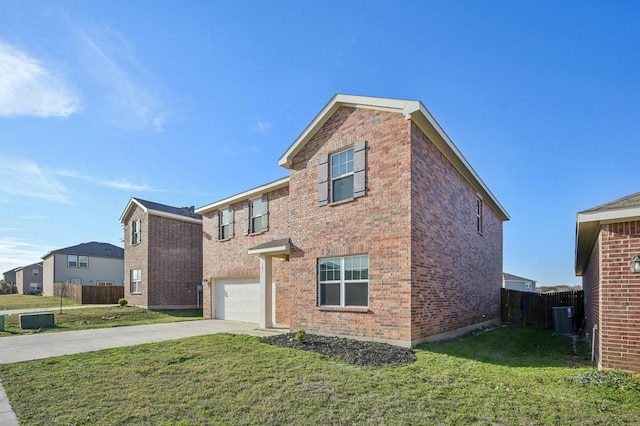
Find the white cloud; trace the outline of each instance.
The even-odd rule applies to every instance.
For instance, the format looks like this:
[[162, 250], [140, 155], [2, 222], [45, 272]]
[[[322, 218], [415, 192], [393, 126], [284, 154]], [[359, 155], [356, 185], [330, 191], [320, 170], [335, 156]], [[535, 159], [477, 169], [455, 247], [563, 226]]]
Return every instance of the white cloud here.
[[23, 196], [62, 203], [68, 203], [68, 190], [66, 186], [56, 178], [55, 174], [40, 167], [35, 163], [31, 161], [23, 159], [15, 159], [0, 157], [3, 165], [3, 181], [0, 187], [0, 195], [9, 196]]
[[42, 256], [54, 248], [49, 247], [22, 239], [4, 237], [0, 239], [0, 274], [14, 268], [40, 262]]
[[268, 122], [261, 121], [259, 120], [252, 128], [253, 131], [258, 133], [265, 134], [272, 127], [272, 123]]
[[167, 119], [168, 113], [165, 105], [156, 88], [159, 86], [157, 79], [136, 62], [136, 47], [119, 32], [105, 25], [92, 24], [85, 29], [75, 25], [75, 32], [81, 55], [80, 59], [88, 76], [101, 88], [103, 97], [107, 100], [101, 106], [107, 119], [122, 127], [129, 128], [151, 128], [156, 131], [161, 132]]
[[54, 75], [51, 70], [46, 69], [40, 61], [10, 45], [0, 42], [0, 94], [0, 117], [19, 116], [54, 117], [66, 117], [78, 110], [80, 104], [79, 97], [73, 88], [61, 78]]

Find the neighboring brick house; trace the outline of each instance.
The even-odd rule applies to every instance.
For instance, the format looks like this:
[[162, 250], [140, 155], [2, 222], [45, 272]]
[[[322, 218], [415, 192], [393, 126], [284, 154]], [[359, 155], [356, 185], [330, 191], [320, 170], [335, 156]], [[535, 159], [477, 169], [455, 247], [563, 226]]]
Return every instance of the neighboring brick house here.
[[593, 356], [600, 369], [618, 369], [630, 371], [640, 371], [640, 333], [638, 329], [640, 322], [640, 192], [632, 195], [577, 213], [576, 242], [576, 260], [575, 271], [577, 276], [582, 276], [585, 304], [586, 330], [595, 350]]
[[[203, 216], [203, 269], [205, 280], [204, 317], [240, 319], [244, 310], [248, 321], [258, 322], [262, 327], [281, 326], [323, 334], [370, 339], [406, 346], [457, 333], [499, 318], [502, 280], [502, 224], [509, 216], [421, 102], [356, 96], [335, 95], [280, 158], [279, 164], [289, 170], [289, 177], [197, 209]], [[267, 227], [252, 229], [257, 216], [266, 217]]]
[[136, 198], [131, 198], [120, 218], [120, 222], [124, 230], [124, 247], [125, 297], [130, 304], [151, 309], [166, 309], [195, 308], [201, 304], [202, 276], [202, 218], [200, 214], [196, 214], [193, 207], [175, 207]]
[[43, 290], [43, 263], [41, 262], [17, 268], [15, 271], [16, 275], [16, 279], [17, 293], [22, 294], [40, 294]]
[[510, 290], [513, 290], [527, 292], [536, 292], [536, 281], [526, 278], [507, 273], [503, 273], [503, 288]]
[[48, 296], [54, 296], [54, 283], [68, 282], [75, 285], [92, 286], [123, 286], [124, 252], [122, 248], [109, 243], [99, 242], [89, 242], [52, 251], [43, 256], [43, 295]]

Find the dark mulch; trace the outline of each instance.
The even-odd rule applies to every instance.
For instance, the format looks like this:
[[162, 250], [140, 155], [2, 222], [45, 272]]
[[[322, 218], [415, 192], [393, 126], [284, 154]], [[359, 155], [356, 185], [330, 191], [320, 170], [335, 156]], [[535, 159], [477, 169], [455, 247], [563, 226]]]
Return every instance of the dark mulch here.
[[276, 346], [292, 348], [319, 353], [328, 356], [337, 357], [350, 364], [366, 366], [396, 366], [406, 364], [415, 361], [415, 354], [412, 349], [394, 346], [389, 344], [335, 337], [330, 337], [311, 334], [305, 334], [302, 343], [295, 339], [296, 333], [262, 337], [261, 342]]

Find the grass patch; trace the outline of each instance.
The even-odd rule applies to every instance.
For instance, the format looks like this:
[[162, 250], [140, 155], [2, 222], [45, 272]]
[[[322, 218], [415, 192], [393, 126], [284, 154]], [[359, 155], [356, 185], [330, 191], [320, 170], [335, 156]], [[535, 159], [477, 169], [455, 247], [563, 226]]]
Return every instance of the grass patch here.
[[[0, 315], [2, 310], [12, 310], [38, 308], [54, 308], [60, 306], [60, 298], [43, 296], [16, 294], [12, 295], [0, 295]], [[63, 299], [63, 306], [78, 306], [77, 304], [67, 299]]]
[[[573, 352], [571, 339], [540, 330], [502, 327], [446, 342], [425, 344], [416, 349], [417, 361], [401, 367], [356, 367], [320, 354], [262, 344], [257, 337], [220, 334], [0, 366], [0, 377], [22, 425], [81, 424], [109, 425], [130, 424], [196, 425], [207, 424], [452, 424], [522, 425], [539, 424], [638, 424], [640, 420], [640, 380], [622, 373], [603, 373], [616, 379], [602, 378], [586, 361], [585, 346], [578, 346], [578, 355]], [[32, 399], [24, 395], [37, 395], [37, 403]]]
[[[153, 311], [142, 308], [130, 307], [121, 308], [110, 306], [106, 307], [87, 308], [59, 311], [54, 312], [55, 328], [44, 329], [38, 332], [46, 333], [75, 330], [115, 327], [195, 320], [202, 319], [202, 309], [162, 310]], [[16, 335], [31, 334], [38, 331], [25, 329], [21, 329], [19, 325], [19, 314], [5, 316], [5, 332], [0, 331], [0, 337]]]

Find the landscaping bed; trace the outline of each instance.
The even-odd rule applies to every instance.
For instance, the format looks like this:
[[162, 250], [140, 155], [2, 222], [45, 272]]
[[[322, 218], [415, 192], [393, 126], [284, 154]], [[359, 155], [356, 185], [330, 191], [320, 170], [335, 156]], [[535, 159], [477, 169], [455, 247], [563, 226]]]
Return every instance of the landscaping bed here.
[[304, 334], [302, 338], [296, 338], [296, 333], [278, 335], [265, 337], [260, 340], [265, 343], [280, 347], [286, 347], [319, 353], [328, 356], [339, 358], [349, 364], [368, 366], [395, 366], [407, 364], [415, 361], [416, 357], [413, 350], [379, 342], [363, 341], [345, 338], [323, 336], [312, 334]]

